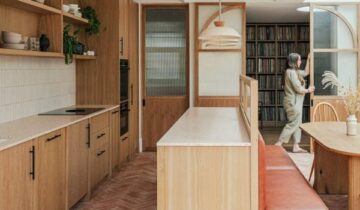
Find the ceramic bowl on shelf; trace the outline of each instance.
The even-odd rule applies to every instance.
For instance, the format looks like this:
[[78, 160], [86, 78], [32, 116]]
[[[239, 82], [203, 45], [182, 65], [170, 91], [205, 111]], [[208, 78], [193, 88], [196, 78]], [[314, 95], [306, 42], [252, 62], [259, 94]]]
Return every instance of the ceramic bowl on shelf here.
[[25, 44], [2, 44], [1, 46], [2, 48], [11, 49], [15, 49], [24, 50], [25, 48]]
[[69, 12], [70, 8], [70, 6], [69, 5], [65, 5], [65, 3], [62, 7], [63, 11], [65, 12]]
[[1, 35], [2, 37], [3, 42], [7, 44], [18, 44], [22, 42], [22, 35], [17, 33], [12, 32], [2, 31]]

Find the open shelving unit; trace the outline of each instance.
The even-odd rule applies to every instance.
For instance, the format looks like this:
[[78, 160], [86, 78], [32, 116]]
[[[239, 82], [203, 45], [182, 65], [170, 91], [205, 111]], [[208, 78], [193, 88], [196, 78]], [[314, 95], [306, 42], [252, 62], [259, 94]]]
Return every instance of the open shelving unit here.
[[[50, 47], [47, 52], [24, 50], [10, 49], [0, 48], [0, 55], [15, 56], [27, 56], [34, 57], [63, 58], [63, 28], [66, 23], [70, 23], [76, 28], [83, 27], [89, 25], [89, 21], [86, 19], [62, 11], [63, 0], [47, 0], [44, 4], [31, 0], [0, 0], [0, 19], [6, 20], [1, 22], [0, 23], [0, 31], [9, 31], [18, 33], [28, 37], [40, 37], [41, 34], [45, 34], [48, 36], [50, 43]], [[73, 55], [76, 60], [95, 60], [96, 56]], [[86, 35], [81, 35], [79, 38], [82, 43], [87, 44], [87, 39]]]
[[[284, 93], [282, 82], [283, 78], [283, 74], [286, 68], [287, 55], [292, 52], [298, 52], [302, 57], [302, 69], [305, 68], [307, 56], [310, 50], [309, 41], [309, 27], [308, 23], [275, 24], [266, 23], [264, 24], [247, 24], [246, 41], [246, 74], [258, 80], [259, 88], [259, 108], [261, 112], [264, 127], [279, 127], [284, 126], [286, 119], [286, 114], [282, 104]], [[307, 95], [304, 102], [303, 117], [303, 121], [308, 122], [310, 118], [310, 101]]]

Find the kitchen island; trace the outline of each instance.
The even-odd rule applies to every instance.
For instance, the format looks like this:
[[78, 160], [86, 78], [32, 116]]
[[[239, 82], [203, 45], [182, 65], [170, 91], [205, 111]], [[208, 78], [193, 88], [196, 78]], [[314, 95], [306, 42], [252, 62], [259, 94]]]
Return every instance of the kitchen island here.
[[157, 143], [157, 154], [158, 210], [182, 210], [186, 209], [193, 210], [233, 210], [237, 209], [246, 210], [251, 209], [251, 139], [246, 126], [243, 116], [238, 108], [190, 108]]

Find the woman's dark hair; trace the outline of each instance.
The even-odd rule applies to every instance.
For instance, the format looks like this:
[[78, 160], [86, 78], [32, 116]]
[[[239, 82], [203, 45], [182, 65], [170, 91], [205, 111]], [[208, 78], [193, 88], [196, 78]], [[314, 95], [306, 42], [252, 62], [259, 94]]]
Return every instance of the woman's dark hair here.
[[[300, 66], [298, 66], [298, 60], [302, 58], [301, 57], [300, 54], [296, 53], [290, 53], [287, 58], [287, 65], [285, 70], [283, 74], [282, 80], [282, 84], [284, 87], [285, 83], [286, 71], [289, 69], [299, 70], [300, 68]], [[306, 83], [305, 82], [303, 78], [299, 76], [299, 79], [301, 83], [302, 84]]]

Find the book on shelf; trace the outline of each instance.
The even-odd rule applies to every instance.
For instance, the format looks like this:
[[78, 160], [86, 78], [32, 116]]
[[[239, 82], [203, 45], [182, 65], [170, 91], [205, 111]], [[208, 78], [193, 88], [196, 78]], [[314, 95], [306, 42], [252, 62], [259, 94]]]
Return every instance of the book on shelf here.
[[246, 70], [247, 74], [255, 74], [256, 72], [256, 60], [254, 59], [247, 59], [246, 62]]
[[259, 26], [258, 29], [258, 40], [263, 40], [261, 41], [270, 40], [275, 40], [275, 27], [273, 26]]
[[260, 91], [259, 94], [259, 101], [262, 102], [262, 105], [272, 105], [276, 104], [275, 98], [276, 99], [275, 95], [275, 91], [263, 91], [265, 92]]
[[299, 26], [298, 29], [298, 40], [303, 41], [308, 41], [309, 39], [310, 33], [309, 26]]
[[258, 46], [257, 51], [258, 49], [258, 55], [261, 56], [275, 56], [276, 54], [275, 43], [259, 43]]
[[259, 89], [275, 89], [276, 87], [276, 76], [274, 75], [258, 75], [258, 83]]
[[254, 40], [252, 41], [256, 40], [256, 27], [254, 26], [248, 26], [246, 30], [246, 36], [247, 40]]
[[291, 53], [295, 52], [296, 51], [295, 47], [295, 43], [278, 43], [278, 52], [279, 56], [287, 56]]
[[259, 58], [258, 61], [258, 73], [275, 73], [275, 59], [263, 59]]
[[282, 106], [283, 104], [285, 94], [284, 91], [277, 91], [277, 99], [276, 97], [277, 103], [279, 106]]
[[276, 81], [277, 87], [275, 88], [280, 89], [284, 89], [283, 85], [284, 87], [283, 79], [283, 75], [278, 76], [276, 77]]
[[247, 43], [246, 46], [246, 54], [248, 57], [252, 57], [256, 56], [256, 44], [254, 43]]
[[263, 107], [261, 108], [262, 120], [265, 121], [276, 121], [276, 107]]
[[284, 40], [282, 41], [295, 40], [296, 38], [296, 27], [294, 26], [279, 26], [277, 32], [277, 40]]
[[310, 50], [310, 46], [309, 43], [298, 43], [297, 49], [298, 53], [302, 56], [300, 57], [307, 57], [308, 54]]

